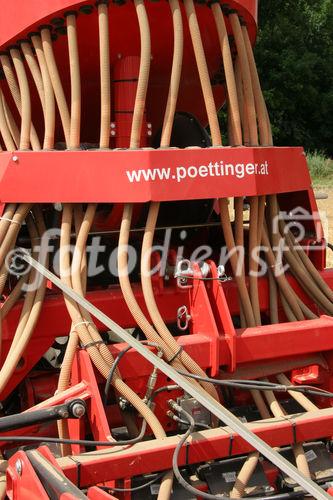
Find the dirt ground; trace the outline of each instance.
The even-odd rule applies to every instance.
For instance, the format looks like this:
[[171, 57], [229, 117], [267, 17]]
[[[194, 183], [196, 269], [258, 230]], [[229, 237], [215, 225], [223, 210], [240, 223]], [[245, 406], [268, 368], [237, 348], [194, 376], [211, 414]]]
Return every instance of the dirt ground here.
[[[317, 200], [318, 208], [320, 212], [326, 238], [329, 243], [333, 244], [333, 188], [326, 188], [325, 187], [321, 188], [315, 189], [315, 192], [318, 191], [328, 194], [328, 199], [324, 200]], [[327, 248], [327, 267], [333, 267], [333, 251]]]

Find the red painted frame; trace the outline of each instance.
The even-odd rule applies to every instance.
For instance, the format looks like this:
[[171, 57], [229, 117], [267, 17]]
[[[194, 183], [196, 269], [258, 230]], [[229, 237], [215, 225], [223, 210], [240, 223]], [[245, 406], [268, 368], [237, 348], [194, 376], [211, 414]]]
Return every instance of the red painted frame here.
[[[39, 203], [74, 202], [118, 203], [129, 202], [140, 203], [150, 201], [165, 201], [243, 196], [252, 196], [277, 193], [285, 193], [311, 190], [311, 181], [307, 166], [304, 150], [300, 148], [254, 148], [244, 147], [234, 148], [224, 147], [222, 148], [196, 148], [161, 150], [67, 151], [35, 152], [1, 152], [0, 157], [0, 202], [5, 203], [18, 201]], [[156, 171], [156, 169], [170, 169], [170, 179], [130, 182], [127, 172]], [[240, 168], [237, 175], [231, 175], [232, 169], [228, 167], [228, 175], [216, 175], [216, 170], [207, 166], [217, 163], [232, 164], [234, 168], [238, 165], [250, 165], [247, 176]], [[182, 168], [187, 169], [192, 167], [197, 169], [197, 176], [193, 178], [194, 170], [185, 178], [177, 182], [177, 169]], [[258, 165], [258, 173], [266, 161], [268, 165], [268, 174], [255, 173], [251, 165]], [[186, 173], [182, 170], [178, 172], [178, 178]], [[207, 167], [207, 170], [198, 171], [201, 166]]]

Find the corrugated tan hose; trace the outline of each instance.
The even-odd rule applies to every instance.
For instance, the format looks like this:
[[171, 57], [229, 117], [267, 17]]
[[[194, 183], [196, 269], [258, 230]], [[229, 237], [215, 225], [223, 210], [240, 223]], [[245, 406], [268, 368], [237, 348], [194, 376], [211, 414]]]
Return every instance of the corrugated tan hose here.
[[[262, 92], [260, 82], [251, 44], [246, 26], [242, 26], [242, 32], [250, 71], [253, 93], [258, 121], [260, 136], [260, 146], [269, 146], [273, 145], [270, 123], [264, 98]], [[269, 270], [270, 303], [271, 321], [273, 323], [278, 323], [277, 304], [277, 298], [276, 287], [272, 279], [272, 275]], [[260, 246], [261, 238], [261, 230], [264, 217], [265, 205], [265, 197], [259, 197], [258, 206], [259, 213], [258, 218], [258, 226], [260, 233], [258, 235], [257, 246]], [[250, 289], [252, 285], [252, 295], [251, 300], [257, 302], [256, 310], [259, 305], [256, 279], [250, 276]], [[254, 276], [258, 268], [257, 259], [252, 259], [252, 265], [250, 260], [251, 271]], [[253, 251], [253, 247], [252, 250], [251, 255]]]
[[0, 310], [0, 315], [2, 320], [4, 319], [21, 296], [23, 287], [26, 283], [29, 275], [25, 275], [20, 278], [17, 282], [15, 286], [8, 297], [7, 297]]
[[[0, 54], [0, 60], [9, 89], [19, 113], [22, 118], [22, 104], [21, 100], [20, 89], [15, 76], [8, 56], [4, 54]], [[37, 151], [41, 149], [40, 143], [35, 129], [32, 123], [30, 121], [30, 141], [28, 147], [25, 149], [29, 149], [30, 143], [33, 150]], [[12, 125], [14, 120], [8, 106], [7, 111], [5, 105], [5, 112], [7, 112], [9, 120]], [[21, 129], [19, 144], [19, 148], [21, 149], [20, 145], [21, 139], [22, 131]], [[22, 74], [22, 80], [24, 88], [25, 86], [24, 81], [24, 77]], [[25, 122], [24, 126], [27, 127], [26, 123], [27, 121], [25, 117], [24, 123]], [[23, 65], [23, 69], [25, 73], [25, 70]], [[11, 49], [17, 51], [17, 49]], [[20, 55], [18, 54], [20, 59]], [[22, 123], [21, 128], [22, 130]], [[21, 75], [21, 69], [20, 72]]]
[[[296, 254], [293, 249], [293, 245], [290, 245], [290, 252], [284, 252], [285, 257], [291, 268], [292, 272], [296, 274], [298, 278], [301, 276], [301, 283], [306, 292], [308, 292], [313, 299], [323, 308], [328, 307], [328, 313], [332, 304], [320, 290], [312, 282], [303, 268], [300, 262], [292, 255], [293, 251]], [[282, 259], [283, 241], [280, 234], [278, 224], [275, 228], [271, 223], [270, 231], [273, 247], [280, 250], [276, 252], [276, 257], [278, 264], [278, 268], [282, 267]], [[269, 198], [269, 217], [271, 221], [277, 221], [279, 217], [279, 209], [276, 195], [271, 195]], [[296, 298], [303, 313], [307, 318], [312, 319], [316, 318], [316, 316], [303, 302], [297, 295], [291, 287], [290, 288], [291, 292]], [[290, 312], [284, 300], [281, 300], [289, 320]], [[308, 287], [310, 287], [310, 292], [308, 291]]]
[[[11, 222], [16, 211], [16, 204], [10, 204], [5, 207], [2, 218], [0, 220], [0, 249], [8, 230], [11, 224]], [[8, 272], [7, 267], [4, 263], [2, 265], [0, 262], [0, 290], [2, 294], [6, 281]], [[2, 321], [5, 316], [4, 309], [4, 304], [0, 309], [0, 354], [2, 347]], [[12, 248], [12, 245], [10, 241], [8, 248]]]
[[70, 68], [71, 96], [70, 130], [69, 143], [69, 149], [80, 149], [80, 137], [81, 115], [81, 89], [80, 68], [77, 36], [76, 13], [70, 12], [66, 14], [68, 47]]
[[66, 99], [61, 81], [54, 54], [50, 30], [46, 27], [41, 29], [41, 36], [43, 49], [48, 70], [60, 115], [65, 139], [68, 148], [70, 141], [70, 116]]
[[269, 290], [269, 302], [270, 320], [271, 324], [278, 324], [279, 322], [278, 309], [278, 294], [277, 285], [272, 272], [271, 268], [268, 268], [267, 270]]
[[[82, 275], [82, 266], [86, 253], [86, 246], [87, 240], [94, 218], [97, 206], [94, 204], [89, 204], [83, 218], [81, 225], [79, 229], [75, 248], [72, 261], [71, 272], [72, 288], [82, 296], [84, 296], [86, 287], [85, 283], [86, 281], [86, 277]], [[82, 307], [78, 306], [82, 317], [86, 324], [87, 329], [91, 337], [93, 342], [98, 342], [98, 348], [102, 357], [111, 367], [113, 364], [114, 360], [108, 347], [103, 343], [101, 343], [101, 337], [93, 322], [91, 315]], [[75, 211], [79, 208], [75, 207]]]
[[[86, 290], [86, 246], [87, 240], [94, 218], [96, 210], [96, 205], [89, 204], [83, 217], [81, 206], [76, 205], [74, 209], [75, 223], [76, 231], [78, 235], [72, 261], [71, 277], [72, 281], [73, 289], [82, 296], [85, 296]], [[109, 349], [102, 340], [90, 314], [83, 308], [79, 307], [83, 320], [86, 321], [88, 331], [91, 336], [92, 341], [96, 343], [103, 358], [110, 366], [110, 370], [114, 362], [114, 359]], [[122, 414], [125, 424], [129, 431], [130, 437], [136, 437], [139, 433], [134, 419], [129, 413], [124, 411]], [[121, 378], [120, 372], [117, 370], [117, 375]]]
[[258, 266], [258, 262], [257, 258], [258, 254], [258, 243], [259, 245], [258, 236], [258, 220], [259, 214], [258, 197], [254, 196], [249, 198], [250, 206], [249, 240], [249, 280], [250, 298], [257, 327], [261, 325], [261, 319], [259, 299], [258, 284], [257, 276]]
[[[29, 274], [28, 285], [29, 288], [25, 295], [25, 298], [21, 312], [19, 322], [12, 342], [9, 351], [7, 358], [11, 356], [10, 355], [14, 349], [24, 330], [29, 319], [30, 315], [34, 302], [36, 294], [36, 289], [33, 285], [36, 279], [37, 275], [32, 269]], [[27, 226], [29, 231], [34, 258], [39, 258], [34, 248], [35, 241], [39, 237], [39, 233], [36, 228], [33, 219], [30, 213], [26, 219]]]
[[8, 263], [6, 261], [6, 257], [14, 247], [19, 230], [31, 207], [29, 204], [22, 204], [13, 212], [15, 205], [9, 205], [9, 206], [5, 213], [9, 215], [8, 220], [2, 219], [2, 223], [0, 229], [0, 237], [2, 241], [0, 248], [0, 294], [2, 294], [7, 280], [8, 272], [9, 274]]
[[[129, 238], [133, 208], [131, 204], [125, 204], [124, 209], [119, 236], [118, 249], [118, 269], [119, 281], [122, 292], [129, 311], [137, 324], [143, 332], [149, 342], [158, 344], [161, 349], [166, 360], [176, 369], [185, 371], [185, 368], [180, 361], [178, 356], [175, 357], [171, 347], [162, 339], [149, 322], [140, 307], [134, 295], [129, 278], [128, 271], [128, 250]], [[193, 384], [200, 388], [199, 383], [193, 380]]]
[[[241, 325], [255, 326], [260, 316], [260, 310], [258, 304], [258, 300], [251, 303], [246, 286], [244, 270], [243, 257], [239, 252], [235, 251], [235, 244], [243, 246], [243, 203], [241, 199], [235, 199], [235, 241], [234, 239], [230, 222], [227, 200], [220, 200], [221, 221], [225, 239], [230, 256], [231, 263], [239, 291], [240, 299], [240, 309]], [[241, 114], [244, 118], [244, 108], [240, 114], [238, 99], [243, 107], [243, 85], [240, 69], [238, 73], [238, 83], [233, 68], [229, 44], [227, 37], [224, 18], [219, 4], [213, 4], [212, 7], [217, 27], [223, 56], [226, 78], [228, 86], [229, 102], [233, 103], [234, 111], [237, 122], [233, 127], [232, 134], [232, 140], [237, 140], [238, 145], [242, 144], [241, 129], [240, 125], [241, 121]], [[244, 50], [239, 64], [245, 65], [244, 56]], [[241, 45], [238, 39], [237, 49]], [[251, 140], [256, 136], [252, 133]], [[248, 113], [249, 106], [245, 109]], [[255, 240], [252, 237], [252, 244]], [[246, 71], [242, 70], [246, 75]], [[253, 307], [256, 309], [255, 313]]]
[[244, 99], [244, 107], [247, 115], [249, 126], [250, 144], [254, 146], [258, 145], [258, 132], [257, 125], [255, 104], [252, 85], [250, 69], [247, 56], [246, 49], [243, 37], [240, 21], [237, 13], [230, 13], [229, 18], [236, 44], [240, 67], [241, 76], [242, 76]]
[[[169, 347], [173, 354], [173, 358], [179, 351], [179, 345], [170, 332], [161, 316], [155, 300], [151, 279], [151, 267], [150, 263], [151, 251], [160, 203], [151, 203], [144, 235], [141, 256], [141, 281], [146, 305], [154, 325], [159, 335]], [[162, 132], [161, 147], [168, 147], [170, 144], [170, 139], [178, 95], [182, 64], [183, 44], [183, 29], [180, 9], [177, 1], [171, 0], [170, 7], [174, 24], [174, 46], [172, 70], [167, 104]], [[179, 360], [189, 371], [198, 375], [204, 376], [204, 372], [191, 358], [186, 352], [182, 351], [179, 355]], [[200, 384], [216, 399], [218, 400], [217, 390], [208, 384]]]
[[7, 121], [3, 104], [3, 94], [1, 88], [0, 89], [0, 129], [1, 135], [7, 151], [13, 151], [17, 148], [12, 137]]
[[[269, 228], [273, 249], [275, 249], [275, 256], [277, 263], [276, 268], [280, 270], [283, 265], [282, 251], [284, 250], [283, 245], [284, 243], [276, 227], [271, 223], [270, 225], [266, 224]], [[278, 217], [278, 208], [277, 199], [275, 195], [270, 195], [268, 198], [268, 212], [270, 221], [276, 221]], [[292, 288], [293, 287], [289, 287], [291, 292], [297, 301], [305, 317], [309, 319], [313, 319], [317, 317], [302, 301]], [[281, 302], [288, 321], [296, 321], [297, 319], [286, 297], [281, 294]], [[292, 245], [291, 247], [290, 247], [292, 252]], [[280, 272], [282, 273], [284, 277], [284, 273]]]
[[143, 119], [145, 108], [146, 99], [149, 77], [151, 57], [151, 50], [150, 29], [147, 14], [143, 0], [134, 0], [140, 31], [140, 41], [141, 49], [139, 75], [136, 94], [131, 131], [130, 147], [135, 149], [140, 147], [140, 142]]
[[[134, 0], [139, 25], [141, 50], [139, 75], [132, 123], [130, 143], [130, 148], [136, 148], [140, 147], [140, 141], [144, 111], [149, 77], [150, 67], [151, 52], [150, 29], [147, 14], [143, 0]], [[122, 253], [120, 243], [122, 237], [129, 237], [126, 234], [128, 219], [127, 215], [131, 216], [132, 210], [132, 206], [125, 204], [122, 222], [123, 233], [120, 233], [118, 251], [118, 266], [124, 265], [124, 269], [123, 276], [119, 275], [119, 278], [126, 303], [128, 305], [128, 299], [132, 299], [135, 307], [136, 301], [132, 291], [128, 277], [127, 254], [127, 248]], [[158, 499], [168, 499], [171, 493], [173, 481], [173, 471], [168, 471], [162, 480], [159, 492]], [[139, 307], [134, 311], [140, 316], [143, 314]], [[122, 258], [124, 259], [119, 261], [119, 253]]]
[[[271, 134], [271, 129], [266, 106], [261, 89], [259, 78], [253, 55], [252, 47], [245, 27], [242, 28], [244, 41], [247, 50], [246, 55], [248, 59], [251, 76], [252, 84], [255, 94], [254, 98], [256, 103], [257, 112], [261, 115], [257, 117], [261, 122], [263, 132], [260, 137], [260, 141], [261, 145], [273, 145], [273, 140]], [[270, 306], [272, 318], [272, 322], [277, 321], [277, 298], [276, 289], [272, 280], [272, 273], [268, 271], [269, 275], [270, 297]], [[282, 303], [289, 320], [294, 320], [295, 317], [286, 297], [282, 297]], [[313, 313], [308, 309], [292, 290], [291, 290], [299, 304], [306, 317], [314, 317]], [[270, 215], [269, 220], [273, 220], [273, 215], [271, 207], [273, 202], [273, 196], [268, 197]], [[265, 201], [264, 197], [259, 199], [259, 212], [263, 214]], [[279, 239], [276, 235], [272, 234], [273, 242], [273, 248], [278, 249]], [[255, 288], [253, 285], [251, 300], [253, 300], [253, 293], [255, 293]], [[260, 222], [259, 222], [259, 228], [263, 227]], [[250, 274], [250, 280], [255, 281], [255, 278], [252, 279]], [[260, 240], [260, 236], [259, 234], [258, 243]], [[251, 231], [251, 223], [250, 225], [250, 233]], [[252, 264], [256, 267], [256, 263]]]
[[17, 207], [16, 208], [16, 204], [11, 203], [13, 204], [10, 204], [6, 205], [1, 219], [0, 220], [0, 245], [1, 245], [6, 235], [12, 219]]
[[239, 105], [240, 115], [242, 127], [243, 135], [243, 145], [248, 146], [250, 142], [249, 129], [248, 117], [246, 112], [244, 99], [243, 86], [239, 57], [237, 55], [235, 62], [234, 68], [237, 93]]
[[[160, 336], [171, 349], [174, 355], [179, 354], [177, 357], [189, 372], [205, 377], [205, 373], [195, 361], [183, 350], [179, 352], [180, 346], [169, 330], [162, 317], [157, 306], [154, 295], [151, 278], [151, 267], [150, 262], [151, 256], [151, 252], [156, 224], [159, 208], [159, 202], [151, 202], [149, 211], [143, 239], [141, 255], [141, 283], [146, 305], [150, 316], [156, 329]], [[201, 382], [202, 387], [213, 397], [218, 401], [219, 400], [217, 392], [213, 385]]]
[[[265, 208], [265, 197], [250, 197], [250, 204], [249, 252], [250, 252], [249, 268], [250, 294], [255, 317], [257, 324], [261, 323], [257, 281], [256, 275], [257, 267], [257, 260], [254, 253], [261, 242]], [[246, 27], [242, 28], [244, 41], [247, 53], [240, 60], [242, 63], [243, 87], [241, 90], [245, 89], [244, 73], [248, 77], [247, 71], [244, 71], [244, 65], [245, 59], [247, 59], [251, 75], [252, 91], [250, 85], [248, 90], [253, 93], [252, 97], [255, 103], [258, 116], [260, 135], [260, 143], [264, 146], [272, 145], [272, 138], [270, 135], [270, 127], [268, 115], [261, 90], [260, 84], [251, 46], [247, 32]], [[259, 458], [259, 453], [252, 453], [248, 457], [238, 476], [231, 495], [232, 497], [239, 498], [243, 496], [246, 487], [257, 465]], [[275, 283], [270, 274], [271, 306], [273, 320], [277, 321], [277, 304]], [[297, 445], [295, 451], [298, 465], [304, 469], [306, 460], [302, 446]], [[262, 398], [259, 392], [255, 391], [253, 395], [258, 405], [263, 403]], [[245, 114], [249, 112], [249, 108], [244, 109]], [[253, 145], [251, 135], [249, 144]], [[238, 42], [237, 49], [241, 46]], [[267, 412], [265, 412], [266, 417], [267, 419]], [[286, 307], [290, 307], [287, 303]]]
[[296, 296], [288, 282], [285, 276], [280, 270], [281, 266], [278, 262], [275, 257], [268, 237], [266, 224], [263, 229], [262, 236], [262, 243], [266, 249], [266, 255], [268, 264], [273, 270], [277, 269], [277, 272], [274, 272], [274, 275], [280, 290], [283, 294], [297, 320], [303, 320], [304, 318], [302, 311], [300, 307]]
[[[146, 404], [140, 399], [138, 395], [127, 386], [121, 379], [117, 373], [115, 373], [112, 383], [116, 391], [118, 392], [129, 401], [146, 420], [148, 424], [157, 438], [165, 437], [165, 433], [163, 428], [154, 414]], [[60, 265], [62, 278], [67, 284], [71, 283], [71, 279], [69, 275], [69, 267], [70, 269], [68, 247], [70, 242], [72, 211], [71, 206], [65, 205], [64, 210], [61, 237], [61, 250]], [[87, 345], [93, 342], [88, 330], [85, 325], [77, 305], [65, 296], [65, 301], [76, 330], [83, 344]], [[106, 379], [112, 366], [106, 363], [96, 346], [94, 345], [86, 348], [96, 367]], [[170, 495], [172, 486], [172, 472], [167, 472], [162, 481], [159, 493], [159, 499], [168, 499]]]
[[211, 83], [202, 41], [194, 4], [192, 0], [184, 0], [184, 4], [188, 20], [190, 33], [195, 56], [205, 104], [213, 146], [222, 146], [222, 141], [221, 134], [217, 114]]
[[[128, 274], [128, 244], [132, 213], [133, 208], [131, 204], [125, 204], [121, 224], [118, 246], [118, 270], [120, 286], [126, 303], [133, 317], [146, 336], [148, 340], [159, 344], [167, 358], [171, 359], [173, 356], [172, 352], [166, 344], [162, 342], [159, 336], [150, 325], [138, 304], [133, 293]], [[139, 24], [141, 44], [140, 68], [136, 100], [141, 101], [143, 96], [146, 97], [149, 74], [150, 62], [150, 31], [147, 16], [143, 2], [136, 2], [135, 5]], [[135, 120], [132, 124], [130, 145], [134, 148], [139, 146], [144, 109], [142, 104], [135, 104], [136, 114], [141, 113], [141, 116], [136, 116]], [[170, 493], [172, 485], [170, 485], [169, 491]], [[176, 359], [174, 363], [179, 363]], [[166, 484], [171, 482], [166, 480]], [[169, 475], [169, 479], [173, 476]]]
[[[31, 270], [31, 277], [28, 279], [31, 284], [38, 283], [37, 289], [30, 292], [34, 298], [32, 305], [29, 311], [25, 309], [22, 311], [20, 320], [9, 352], [0, 372], [0, 393], [1, 393], [16, 368], [18, 363], [26, 349], [32, 335], [40, 314], [44, 298], [46, 287], [46, 280], [38, 278], [36, 283], [36, 274]], [[43, 234], [44, 225], [39, 212], [35, 212], [38, 219], [35, 220], [38, 227], [38, 232], [40, 236]], [[21, 320], [24, 326], [21, 328]]]
[[178, 0], [169, 0], [169, 3], [172, 15], [173, 23], [174, 43], [172, 67], [170, 83], [166, 109], [163, 122], [160, 146], [162, 148], [170, 146], [171, 135], [173, 126], [179, 90], [180, 80], [182, 68], [183, 54], [183, 27], [181, 11]]
[[[306, 457], [304, 451], [303, 447], [301, 443], [295, 443], [292, 447], [297, 467], [306, 477], [310, 478], [311, 475]], [[273, 392], [271, 391], [265, 391], [264, 394], [269, 406], [272, 413], [276, 418], [283, 417], [285, 416], [285, 412], [278, 402]]]
[[49, 150], [54, 148], [55, 124], [55, 100], [53, 88], [46, 61], [40, 36], [36, 34], [31, 36], [31, 40], [35, 50], [41, 73], [43, 83], [45, 99], [45, 103], [44, 122], [45, 126], [43, 148], [45, 150]]
[[[302, 393], [295, 391], [290, 390], [292, 391], [288, 391], [289, 395], [293, 397], [306, 411], [317, 411], [318, 407], [311, 401]], [[291, 385], [292, 385], [291, 381], [285, 376], [286, 375], [282, 373], [276, 376], [276, 377], [279, 383], [290, 386]]]
[[232, 490], [230, 493], [230, 498], [242, 498], [244, 494], [247, 485], [257, 466], [259, 459], [259, 452], [253, 452], [248, 455], [242, 467], [242, 468], [238, 474]]
[[[129, 310], [135, 321], [144, 333], [148, 341], [158, 344], [161, 348], [163, 350], [164, 356], [168, 361], [175, 357], [169, 345], [161, 339], [161, 338], [148, 321], [145, 315], [141, 309], [134, 295], [129, 278], [128, 271], [128, 250], [129, 238], [133, 208], [131, 204], [125, 204], [120, 230], [118, 246], [118, 266], [119, 282], [126, 303]], [[177, 358], [170, 364], [176, 368], [182, 369], [183, 367]]]
[[[244, 206], [243, 197], [234, 197], [234, 232], [235, 244], [237, 251], [236, 250], [238, 271], [241, 280], [245, 282], [244, 254], [244, 229], [243, 212]], [[238, 296], [240, 315], [240, 323], [242, 328], [245, 328], [247, 324], [246, 323], [241, 296], [238, 290]]]
[[[256, 119], [256, 109], [254, 106], [255, 101], [252, 84], [250, 68], [240, 22], [237, 14], [230, 14], [230, 21], [235, 37], [236, 46], [237, 48], [244, 94], [245, 112], [249, 118], [250, 132], [250, 146], [258, 146], [258, 137]], [[255, 319], [256, 325], [261, 325], [261, 319], [259, 299], [257, 273], [258, 269], [258, 261], [257, 257], [259, 241], [258, 242], [259, 204], [258, 197], [250, 197], [250, 213], [249, 236], [249, 283], [250, 299]]]
[[235, 252], [235, 242], [229, 218], [228, 203], [226, 199], [220, 199], [219, 201], [221, 222], [225, 240], [229, 255], [231, 265], [239, 293], [247, 326], [251, 327], [255, 326], [255, 320], [250, 299], [244, 278], [240, 274], [238, 268], [239, 265], [237, 255]]
[[[286, 226], [282, 219], [279, 223], [280, 232], [277, 238], [285, 238], [288, 247], [284, 253], [285, 258], [290, 267], [291, 271], [304, 289], [317, 305], [326, 312], [331, 315], [333, 314], [332, 291], [323, 280], [305, 253], [297, 244], [290, 230], [286, 230]], [[275, 213], [279, 215], [279, 209], [276, 196], [271, 198]]]
[[7, 123], [14, 142], [17, 149], [19, 148], [20, 136], [19, 128], [18, 127], [10, 109], [7, 103], [4, 95], [2, 95], [2, 99], [4, 111]]
[[228, 106], [231, 131], [232, 131], [232, 146], [238, 146], [242, 145], [242, 137], [241, 122], [237, 91], [236, 83], [228, 35], [221, 6], [219, 2], [216, 1], [211, 4], [211, 9], [214, 17], [219, 39], [221, 49], [227, 88], [228, 94], [228, 100], [229, 106]]
[[[71, 268], [71, 277], [73, 289], [82, 296], [85, 296], [86, 290], [86, 243], [93, 221], [97, 205], [89, 204], [84, 217], [80, 205], [74, 205], [75, 225], [77, 239], [74, 251]], [[78, 345], [78, 335], [75, 329], [75, 325], [72, 325], [64, 360], [60, 372], [57, 392], [61, 392], [68, 388], [70, 379], [72, 365], [76, 349]], [[82, 316], [82, 320], [85, 324], [93, 342], [97, 342], [96, 344], [99, 348], [101, 354], [103, 358], [111, 367], [113, 363], [113, 359], [106, 345], [101, 342], [101, 338], [98, 331], [95, 327], [90, 314], [78, 306]], [[67, 421], [58, 421], [58, 427], [59, 437], [64, 438], [69, 437]], [[62, 446], [62, 454], [66, 455], [70, 454], [70, 446]]]
[[[106, 363], [97, 347], [94, 343], [80, 312], [77, 304], [65, 295], [64, 299], [73, 324], [73, 327], [78, 334], [83, 345], [87, 346], [86, 349], [94, 364], [100, 373], [107, 379], [110, 369], [110, 365]], [[131, 390], [119, 377], [116, 372], [112, 382], [116, 390], [128, 400], [147, 421], [156, 437], [165, 437], [165, 433], [163, 428], [156, 417], [153, 413], [134, 391]], [[60, 272], [61, 278], [67, 285], [72, 287], [70, 258], [69, 252], [71, 235], [72, 217], [72, 207], [66, 203], [63, 209], [63, 217], [61, 231], [60, 254]]]
[[22, 41], [20, 45], [24, 56], [34, 81], [40, 100], [43, 112], [45, 119], [45, 99], [44, 86], [42, 78], [40, 69], [31, 48], [29, 41]]
[[[242, 30], [251, 76], [252, 85], [254, 94], [255, 103], [258, 119], [260, 134], [260, 144], [263, 146], [269, 146], [273, 145], [273, 140], [271, 130], [270, 122], [264, 98], [262, 92], [260, 82], [252, 48], [246, 26], [242, 26]], [[277, 289], [273, 274], [270, 268], [268, 270], [269, 289], [270, 303], [270, 311], [271, 323], [278, 323]], [[288, 317], [288, 319], [292, 321], [295, 317], [284, 296], [281, 297], [283, 306]], [[259, 201], [259, 211], [265, 212], [264, 211], [265, 200], [263, 196]], [[260, 229], [263, 226], [259, 220], [258, 225]], [[258, 246], [261, 241], [261, 237], [259, 234], [258, 241]], [[271, 201], [269, 196], [269, 205]]]
[[[230, 493], [230, 498], [242, 498], [245, 492], [245, 490], [255, 470], [259, 460], [260, 454], [256, 451], [249, 454], [239, 473], [238, 474], [232, 490]], [[268, 410], [264, 400], [259, 390], [251, 390], [251, 394], [256, 405], [259, 411], [260, 415], [262, 419], [267, 419], [272, 418]]]
[[252, 86], [255, 105], [260, 136], [260, 144], [263, 146], [267, 146], [272, 145], [272, 140], [270, 128], [268, 124], [269, 120], [267, 120], [266, 107], [263, 96], [262, 92], [259, 78], [257, 68], [254, 57], [251, 43], [249, 38], [248, 31], [246, 26], [242, 26], [242, 31], [251, 77]]
[[29, 86], [26, 73], [19, 49], [11, 48], [10, 52], [16, 72], [18, 80], [20, 94], [21, 100], [21, 122], [20, 145], [19, 150], [26, 150], [30, 149], [31, 116], [31, 103]]
[[[223, 14], [219, 3], [213, 3], [211, 6], [217, 27], [222, 53], [228, 92], [229, 103], [230, 107], [232, 132], [232, 140], [229, 139], [230, 144], [234, 146], [241, 145], [242, 143], [241, 121], [239, 103], [238, 103], [240, 97], [241, 101], [241, 106], [243, 106], [243, 101], [242, 88], [240, 90], [242, 95], [238, 95], [237, 87], [230, 49], [229, 41], [227, 33]], [[243, 200], [239, 198], [234, 199], [235, 211], [235, 239], [236, 247], [243, 247], [244, 242], [243, 233]], [[238, 258], [243, 260], [239, 264], [241, 268], [240, 273], [240, 279], [245, 285], [244, 257], [237, 252]], [[240, 309], [241, 325], [245, 327], [245, 320], [242, 302], [240, 299]], [[241, 76], [239, 73], [240, 85], [242, 87]], [[258, 312], [255, 317], [258, 318]], [[227, 225], [227, 221], [224, 223]]]
[[[79, 342], [79, 336], [75, 330], [75, 326], [72, 323], [68, 338], [68, 344], [67, 344], [63, 361], [61, 365], [58, 381], [57, 389], [56, 393], [62, 392], [69, 387], [73, 363], [75, 355]], [[68, 438], [70, 437], [69, 433], [68, 422], [65, 420], [59, 420], [57, 423], [59, 438]], [[78, 205], [75, 205], [74, 212], [75, 210], [75, 230], [76, 236], [77, 238], [83, 221], [82, 210], [78, 210]], [[80, 269], [84, 285], [86, 285], [86, 256], [84, 255], [82, 259]], [[70, 445], [61, 445], [61, 451], [62, 457], [71, 454], [71, 449]]]
[[103, 149], [109, 148], [111, 117], [111, 92], [110, 69], [109, 26], [108, 2], [104, 1], [105, 2], [100, 1], [98, 5], [99, 41], [100, 59], [100, 74], [101, 96], [101, 112], [100, 135], [100, 148]]
[[5, 260], [8, 254], [13, 247], [15, 243], [17, 236], [21, 226], [31, 207], [31, 204], [21, 204], [17, 209], [15, 213], [12, 218], [12, 220], [1, 245], [0, 248], [0, 294], [2, 294], [6, 279], [5, 278], [4, 283], [1, 278], [4, 274], [7, 276], [8, 272], [6, 266]]
[[297, 243], [293, 234], [290, 230], [286, 231], [285, 224], [283, 220], [278, 220], [281, 227], [281, 231], [282, 235], [285, 235], [288, 244], [298, 256], [300, 260], [307, 272], [308, 272], [319, 288], [326, 296], [330, 301], [333, 301], [333, 292], [331, 289], [323, 279], [314, 265], [302, 247], [302, 246]]

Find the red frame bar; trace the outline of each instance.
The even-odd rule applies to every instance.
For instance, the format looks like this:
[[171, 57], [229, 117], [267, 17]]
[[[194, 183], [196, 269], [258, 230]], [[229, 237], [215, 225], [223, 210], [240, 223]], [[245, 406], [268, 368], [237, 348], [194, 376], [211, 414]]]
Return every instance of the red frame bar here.
[[[80, 465], [80, 486], [83, 487], [114, 479], [124, 478], [162, 470], [170, 468], [173, 452], [180, 438], [178, 435], [158, 440], [145, 441], [129, 448], [113, 447], [110, 451], [85, 453], [74, 457], [75, 462], [70, 457], [59, 458], [57, 462], [67, 477], [76, 485], [78, 475], [78, 461]], [[246, 424], [254, 433], [272, 447], [288, 446], [294, 443], [294, 437], [293, 422], [295, 422], [297, 439], [300, 442], [331, 436], [332, 432], [333, 409], [329, 408], [315, 412], [308, 412], [301, 415], [291, 416], [284, 420], [274, 419]], [[227, 428], [223, 427], [193, 434], [191, 442], [187, 449], [183, 448], [179, 456], [179, 465], [190, 464], [212, 460], [228, 456], [230, 451], [230, 437], [233, 433]], [[253, 448], [237, 434], [233, 434], [233, 443], [231, 449], [231, 456], [249, 453]]]

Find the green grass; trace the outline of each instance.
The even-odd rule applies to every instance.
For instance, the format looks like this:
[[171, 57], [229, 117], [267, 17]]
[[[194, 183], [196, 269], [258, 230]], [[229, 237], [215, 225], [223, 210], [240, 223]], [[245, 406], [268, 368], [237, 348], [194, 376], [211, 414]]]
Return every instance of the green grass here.
[[320, 152], [316, 152], [312, 153], [308, 153], [307, 158], [308, 164], [312, 178], [313, 183], [315, 187], [333, 187], [333, 160], [329, 158], [324, 154]]

